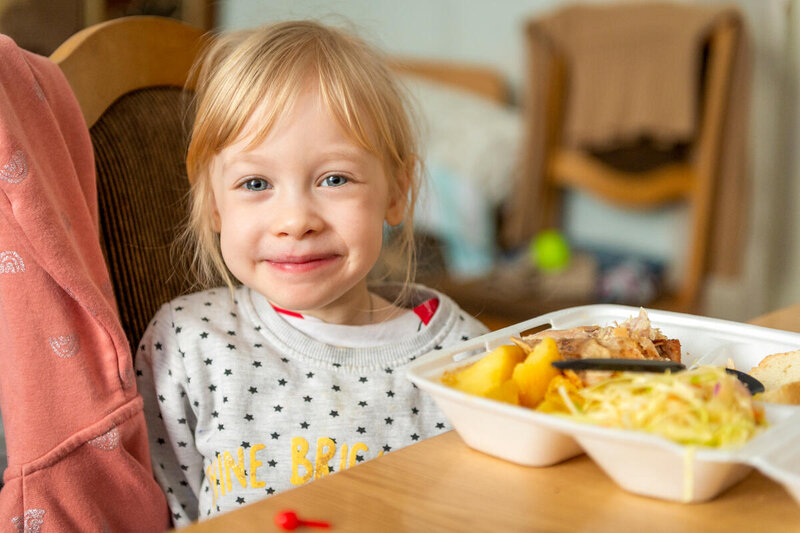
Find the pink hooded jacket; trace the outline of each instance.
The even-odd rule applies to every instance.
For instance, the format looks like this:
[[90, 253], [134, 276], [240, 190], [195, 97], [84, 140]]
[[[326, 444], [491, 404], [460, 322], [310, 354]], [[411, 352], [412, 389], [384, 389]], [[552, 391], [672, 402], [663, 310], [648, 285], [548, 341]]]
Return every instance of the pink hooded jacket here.
[[19, 49], [10, 38], [0, 35], [0, 232], [0, 406], [6, 433], [9, 464], [0, 493], [0, 530], [25, 532], [162, 531], [170, 525], [164, 496], [152, 476], [141, 399], [137, 392], [129, 347], [117, 315], [114, 296], [98, 238], [98, 218], [92, 145], [79, 107], [60, 69], [46, 58]]

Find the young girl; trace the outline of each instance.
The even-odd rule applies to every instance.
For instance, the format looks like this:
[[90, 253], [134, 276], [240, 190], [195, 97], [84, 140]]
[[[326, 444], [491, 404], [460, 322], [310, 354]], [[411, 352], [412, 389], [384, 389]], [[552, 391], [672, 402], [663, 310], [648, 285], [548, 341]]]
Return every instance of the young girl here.
[[448, 422], [431, 400], [404, 378], [404, 365], [426, 352], [484, 333], [487, 328], [463, 312], [449, 297], [422, 286], [386, 283], [367, 286], [367, 275], [379, 258], [385, 224], [400, 225], [409, 237], [420, 164], [402, 95], [384, 61], [360, 40], [312, 22], [290, 22], [220, 37], [210, 46], [197, 70], [196, 115], [186, 165], [192, 188], [192, 207], [188, 233], [195, 239], [194, 260], [203, 282], [217, 275], [229, 286], [180, 297], [161, 308], [146, 331], [135, 360], [148, 421], [155, 474], [167, 495], [176, 526], [249, 503], [446, 431]]

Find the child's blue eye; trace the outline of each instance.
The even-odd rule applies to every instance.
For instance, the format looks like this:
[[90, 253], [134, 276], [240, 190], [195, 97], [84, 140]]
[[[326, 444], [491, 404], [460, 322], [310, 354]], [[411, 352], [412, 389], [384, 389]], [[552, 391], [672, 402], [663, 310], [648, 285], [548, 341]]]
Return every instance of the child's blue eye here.
[[266, 190], [271, 187], [269, 187], [269, 183], [265, 180], [261, 178], [251, 178], [244, 182], [244, 187], [248, 190], [257, 192]]
[[349, 181], [345, 176], [339, 175], [331, 175], [324, 178], [322, 182], [322, 186], [329, 187], [339, 187], [343, 185]]

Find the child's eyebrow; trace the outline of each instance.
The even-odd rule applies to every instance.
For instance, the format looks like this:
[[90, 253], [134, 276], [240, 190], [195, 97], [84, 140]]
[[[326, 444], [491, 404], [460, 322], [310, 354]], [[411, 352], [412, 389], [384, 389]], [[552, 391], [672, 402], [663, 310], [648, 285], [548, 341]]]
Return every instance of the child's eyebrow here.
[[354, 159], [362, 159], [368, 156], [370, 153], [363, 149], [353, 145], [345, 145], [343, 146], [339, 146], [320, 152], [321, 157], [333, 158]]
[[248, 152], [238, 153], [233, 156], [229, 154], [221, 158], [222, 169], [225, 170], [240, 164], [262, 164], [269, 161], [269, 159], [256, 153]]
[[[359, 163], [366, 161], [372, 154], [364, 149], [354, 145], [347, 144], [330, 147], [319, 152], [316, 157], [321, 161], [335, 160]], [[227, 171], [240, 165], [268, 165], [272, 160], [272, 158], [258, 153], [259, 152], [239, 152], [235, 154], [227, 154], [220, 158], [220, 167], [223, 172]]]

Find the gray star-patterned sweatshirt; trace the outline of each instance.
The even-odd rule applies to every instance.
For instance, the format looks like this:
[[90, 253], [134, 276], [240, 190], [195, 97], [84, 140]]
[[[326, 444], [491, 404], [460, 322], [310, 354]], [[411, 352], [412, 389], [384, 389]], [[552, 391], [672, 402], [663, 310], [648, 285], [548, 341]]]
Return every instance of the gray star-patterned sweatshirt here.
[[[484, 333], [488, 330], [445, 295], [421, 286], [414, 286], [410, 306], [436, 297], [440, 303], [427, 325], [392, 343], [366, 348], [347, 348], [321, 343], [296, 329], [283, 319], [262, 295], [245, 287], [238, 287], [233, 298], [225, 287], [180, 297], [162, 306], [148, 327], [136, 355], [138, 388], [144, 400], [155, 477], [165, 491], [176, 527], [232, 509], [335, 472], [451, 429], [449, 423], [431, 399], [405, 378], [403, 365], [428, 352]], [[386, 284], [372, 289], [392, 302], [397, 286]]]

